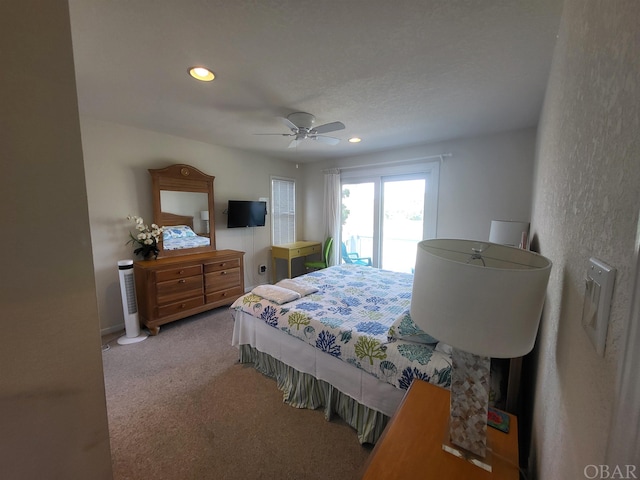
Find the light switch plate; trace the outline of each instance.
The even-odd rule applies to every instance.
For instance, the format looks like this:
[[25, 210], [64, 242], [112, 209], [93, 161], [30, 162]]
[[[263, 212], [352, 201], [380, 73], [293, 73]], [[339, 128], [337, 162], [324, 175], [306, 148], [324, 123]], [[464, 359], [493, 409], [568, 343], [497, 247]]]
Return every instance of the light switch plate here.
[[600, 357], [604, 355], [609, 316], [616, 270], [612, 267], [594, 258], [590, 258], [587, 270], [585, 292], [583, 306], [582, 325]]

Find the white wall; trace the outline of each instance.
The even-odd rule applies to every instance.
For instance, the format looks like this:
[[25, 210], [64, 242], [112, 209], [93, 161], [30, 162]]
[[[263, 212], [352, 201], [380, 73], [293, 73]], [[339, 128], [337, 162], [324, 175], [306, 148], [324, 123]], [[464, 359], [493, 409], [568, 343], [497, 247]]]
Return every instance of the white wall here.
[[445, 158], [440, 167], [439, 198], [437, 229], [437, 237], [465, 238], [488, 240], [491, 220], [499, 219], [529, 221], [530, 217], [536, 130], [531, 128], [482, 137], [456, 140], [389, 151], [381, 153], [345, 158], [338, 161], [327, 161], [306, 165], [304, 198], [305, 218], [304, 232], [308, 239], [322, 239], [322, 208], [324, 183], [322, 170], [332, 167], [348, 167], [418, 159], [443, 153], [451, 153], [453, 157]]
[[[134, 224], [126, 219], [129, 214], [142, 216], [148, 223], [152, 221], [151, 179], [147, 169], [164, 167], [176, 163], [189, 164], [210, 175], [215, 176], [214, 187], [217, 248], [245, 251], [245, 288], [249, 289], [258, 284], [270, 282], [271, 269], [270, 254], [271, 236], [269, 215], [265, 227], [241, 229], [227, 229], [225, 211], [228, 199], [245, 200], [256, 200], [261, 197], [270, 198], [270, 175], [297, 178], [301, 171], [291, 162], [268, 158], [245, 152], [215, 146], [182, 138], [100, 121], [83, 116], [81, 123], [96, 283], [101, 328], [105, 331], [123, 329], [123, 317], [118, 274], [116, 264], [119, 259], [133, 258], [133, 247], [126, 245], [129, 230], [134, 231]], [[268, 270], [265, 275], [258, 275], [259, 264], [266, 264]]]
[[[585, 479], [584, 467], [604, 463], [610, 422], [617, 392], [616, 384], [626, 324], [631, 306], [633, 272], [640, 203], [640, 54], [638, 39], [640, 20], [640, 1], [607, 2], [582, 0], [566, 0], [539, 129], [532, 225], [539, 251], [554, 262], [538, 344], [532, 443], [530, 461], [536, 479]], [[606, 348], [603, 358], [597, 355], [581, 325], [585, 273], [588, 261], [593, 255], [617, 269]], [[637, 467], [640, 458], [626, 460]]]
[[93, 278], [92, 255], [67, 0], [18, 2], [3, 2], [0, 8], [0, 65], [0, 157], [2, 161], [0, 180], [0, 203], [5, 234], [1, 236], [2, 270], [0, 289], [2, 344], [0, 353], [0, 477], [8, 479], [111, 479], [111, 463], [95, 288]]

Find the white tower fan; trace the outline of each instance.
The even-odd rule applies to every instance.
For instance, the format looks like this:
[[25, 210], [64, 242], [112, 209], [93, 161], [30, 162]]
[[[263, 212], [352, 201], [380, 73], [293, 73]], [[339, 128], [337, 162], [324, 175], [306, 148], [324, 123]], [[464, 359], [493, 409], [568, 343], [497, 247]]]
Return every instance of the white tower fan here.
[[118, 344], [123, 345], [135, 343], [145, 340], [148, 335], [141, 333], [139, 324], [137, 303], [135, 293], [133, 260], [122, 260], [118, 261], [118, 265], [121, 293], [126, 334], [121, 337], [117, 340]]

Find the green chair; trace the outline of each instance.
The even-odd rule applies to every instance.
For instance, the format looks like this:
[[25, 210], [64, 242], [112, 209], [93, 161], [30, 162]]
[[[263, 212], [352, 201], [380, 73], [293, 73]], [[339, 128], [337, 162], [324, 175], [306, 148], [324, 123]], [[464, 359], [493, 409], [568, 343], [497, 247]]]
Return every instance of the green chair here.
[[333, 241], [333, 237], [328, 237], [324, 243], [322, 257], [323, 255], [323, 261], [307, 262], [303, 263], [308, 270], [317, 270], [327, 268], [329, 265], [329, 259], [332, 247]]
[[362, 265], [367, 266], [372, 266], [372, 262], [370, 257], [359, 257], [359, 254], [354, 252], [348, 253], [345, 243], [341, 241], [341, 253], [342, 259], [345, 263], [350, 264]]

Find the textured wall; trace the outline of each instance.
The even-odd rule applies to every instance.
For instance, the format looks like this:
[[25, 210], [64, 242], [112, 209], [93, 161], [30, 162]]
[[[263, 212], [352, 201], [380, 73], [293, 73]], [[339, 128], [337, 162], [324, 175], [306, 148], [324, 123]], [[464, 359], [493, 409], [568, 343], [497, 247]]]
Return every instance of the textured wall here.
[[[604, 463], [604, 459], [624, 332], [631, 304], [632, 272], [640, 198], [640, 2], [633, 0], [599, 1], [566, 0], [539, 130], [533, 205], [532, 226], [540, 251], [554, 262], [538, 344], [532, 446], [530, 464], [539, 479], [584, 478], [585, 465]], [[587, 261], [592, 255], [618, 269], [604, 359], [597, 355], [581, 325], [582, 304]]]

